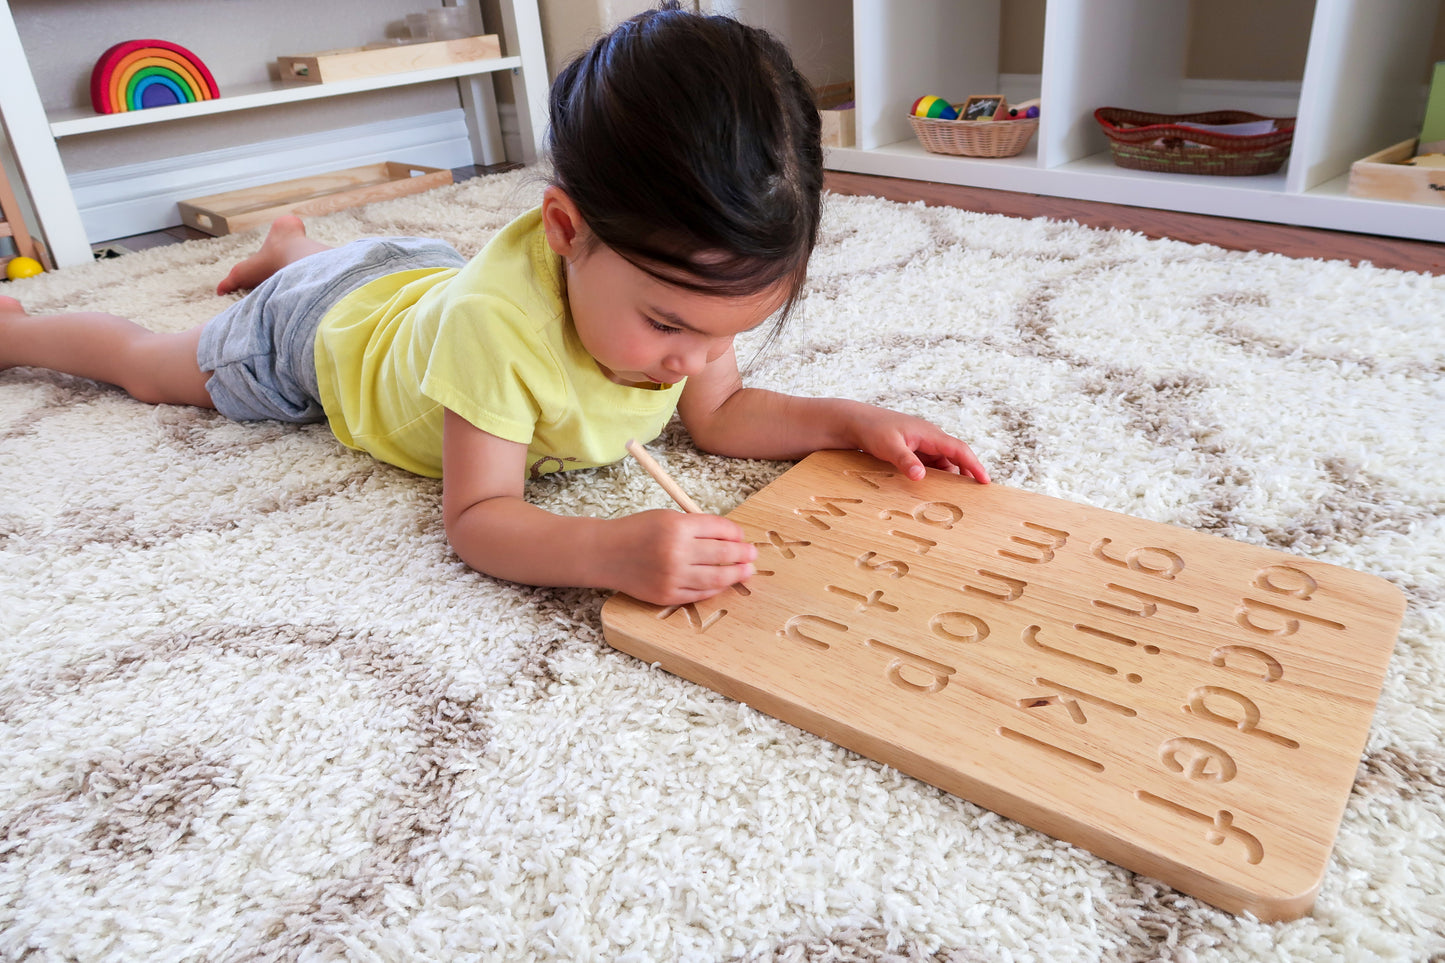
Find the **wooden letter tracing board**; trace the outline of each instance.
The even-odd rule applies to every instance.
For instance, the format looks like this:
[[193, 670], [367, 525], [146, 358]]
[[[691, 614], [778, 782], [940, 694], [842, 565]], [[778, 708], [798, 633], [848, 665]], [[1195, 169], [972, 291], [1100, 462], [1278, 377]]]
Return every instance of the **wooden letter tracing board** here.
[[1248, 911], [1267, 921], [1297, 918], [1310, 910], [1325, 872], [1403, 614], [1403, 594], [1378, 577], [1201, 533], [936, 471], [916, 482], [862, 453], [833, 451], [812, 454], [730, 513], [759, 547], [756, 577], [701, 603], [663, 608], [617, 594], [602, 609], [605, 637], [615, 647], [910, 775], [1232, 912]]

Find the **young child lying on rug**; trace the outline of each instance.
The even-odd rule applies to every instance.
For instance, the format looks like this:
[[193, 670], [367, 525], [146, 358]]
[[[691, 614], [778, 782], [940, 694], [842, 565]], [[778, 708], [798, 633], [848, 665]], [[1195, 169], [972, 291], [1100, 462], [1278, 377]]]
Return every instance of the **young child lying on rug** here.
[[822, 152], [811, 89], [774, 37], [729, 19], [685, 13], [673, 2], [619, 25], [561, 71], [549, 96], [553, 177], [538, 206], [506, 227], [470, 262], [443, 242], [411, 238], [369, 239], [333, 249], [307, 237], [299, 218], [280, 217], [257, 252], [233, 268], [217, 291], [253, 290], [208, 323], [186, 333], [153, 333], [123, 318], [93, 312], [29, 317], [12, 298], [0, 302], [0, 366], [40, 366], [117, 385], [141, 401], [213, 407], [232, 419], [326, 420], [340, 442], [418, 474], [442, 478], [446, 532], [459, 557], [481, 572], [524, 583], [617, 589], [660, 605], [701, 600], [751, 576], [756, 552], [738, 525], [721, 517], [659, 509], [610, 520], [556, 516], [523, 500], [527, 475], [614, 463], [628, 439], [655, 439], [675, 412], [703, 451], [744, 458], [797, 459], [823, 448], [862, 449], [919, 478], [926, 465], [988, 479], [968, 445], [920, 419], [845, 399], [805, 399], [742, 386], [733, 338], [794, 309], [821, 219]]

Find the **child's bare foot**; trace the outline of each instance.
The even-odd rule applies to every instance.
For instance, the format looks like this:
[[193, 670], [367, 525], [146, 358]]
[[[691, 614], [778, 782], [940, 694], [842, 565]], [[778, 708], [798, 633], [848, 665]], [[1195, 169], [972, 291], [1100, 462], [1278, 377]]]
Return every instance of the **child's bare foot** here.
[[259, 251], [238, 263], [217, 287], [217, 294], [223, 295], [240, 290], [253, 288], [263, 282], [281, 268], [312, 253], [327, 249], [327, 245], [312, 240], [306, 236], [304, 224], [298, 216], [288, 214], [277, 218], [273, 223]]
[[[0, 332], [3, 332], [3, 324], [8, 316], [18, 315], [27, 316], [19, 300], [6, 296], [0, 296]], [[0, 372], [14, 366], [0, 356]]]

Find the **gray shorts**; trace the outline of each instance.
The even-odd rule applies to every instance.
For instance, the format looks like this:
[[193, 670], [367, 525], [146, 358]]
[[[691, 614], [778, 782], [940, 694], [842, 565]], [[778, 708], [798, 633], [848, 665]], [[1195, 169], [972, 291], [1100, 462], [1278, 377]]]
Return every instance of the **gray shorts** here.
[[314, 355], [315, 333], [323, 317], [342, 297], [366, 283], [391, 273], [426, 268], [460, 268], [467, 260], [446, 242], [419, 238], [382, 238], [361, 240], [308, 256], [283, 268], [206, 324], [201, 335], [197, 355], [200, 369], [211, 374], [205, 386], [219, 412], [234, 420], [322, 421], [325, 416], [319, 397]]

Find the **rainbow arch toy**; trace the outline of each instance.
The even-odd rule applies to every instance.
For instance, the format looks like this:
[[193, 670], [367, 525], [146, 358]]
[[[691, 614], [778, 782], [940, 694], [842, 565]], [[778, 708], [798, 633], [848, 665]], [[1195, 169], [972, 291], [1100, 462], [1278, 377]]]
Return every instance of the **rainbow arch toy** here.
[[201, 60], [185, 47], [164, 40], [138, 39], [115, 44], [102, 54], [92, 72], [90, 88], [92, 106], [99, 113], [115, 113], [219, 98], [219, 91], [213, 76]]

